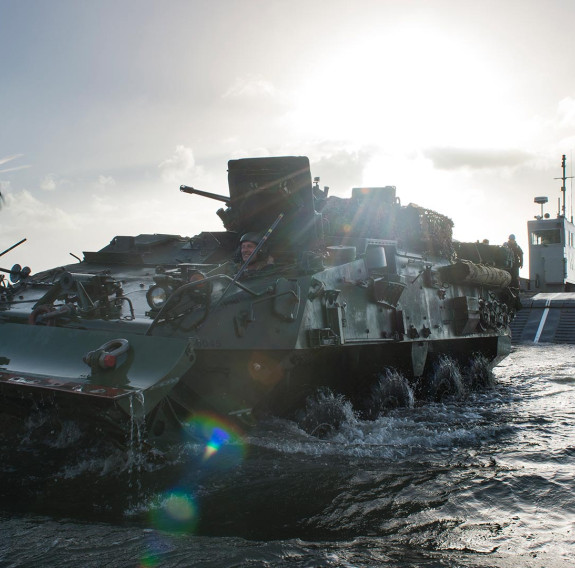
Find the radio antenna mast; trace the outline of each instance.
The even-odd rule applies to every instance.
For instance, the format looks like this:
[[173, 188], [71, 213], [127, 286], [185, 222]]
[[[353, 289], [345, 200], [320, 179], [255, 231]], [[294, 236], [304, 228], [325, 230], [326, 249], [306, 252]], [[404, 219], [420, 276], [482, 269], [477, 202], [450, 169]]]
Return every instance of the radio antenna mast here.
[[[570, 203], [571, 211], [570, 220], [572, 224], [573, 222], [573, 175], [570, 176], [571, 179], [570, 186]], [[572, 174], [573, 172], [573, 167], [572, 150], [570, 153], [571, 162], [570, 165], [570, 173]]]
[[561, 189], [562, 195], [562, 199], [561, 216], [566, 218], [566, 179], [570, 179], [574, 176], [566, 176], [566, 156], [562, 154], [562, 177], [553, 179], [562, 179], [562, 185]]

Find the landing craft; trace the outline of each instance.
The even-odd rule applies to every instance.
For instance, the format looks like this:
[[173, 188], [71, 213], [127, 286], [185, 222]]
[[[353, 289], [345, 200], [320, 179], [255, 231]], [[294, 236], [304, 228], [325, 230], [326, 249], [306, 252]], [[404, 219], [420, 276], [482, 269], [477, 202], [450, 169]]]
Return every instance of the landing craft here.
[[291, 417], [310, 395], [324, 387], [348, 398], [366, 417], [374, 413], [364, 407], [372, 389], [379, 388], [383, 370], [393, 368], [405, 375], [420, 395], [430, 389], [432, 367], [445, 355], [465, 366], [479, 354], [493, 366], [510, 352], [510, 325], [516, 300], [511, 284], [512, 258], [504, 247], [453, 241], [451, 219], [422, 206], [401, 204], [394, 186], [354, 188], [350, 198], [333, 197], [312, 178], [307, 157], [275, 157], [233, 160], [228, 163], [229, 197], [182, 186], [180, 190], [223, 202], [217, 213], [226, 230], [200, 233], [191, 238], [162, 234], [118, 236], [98, 252], [85, 252], [82, 262], [2, 283], [0, 298], [0, 397], [2, 412], [20, 418], [54, 407], [58, 416], [72, 416], [112, 436], [126, 436], [135, 419], [144, 424], [146, 440], [160, 445], [175, 439], [190, 417], [207, 413], [244, 425], [269, 415]]
[[558, 178], [562, 181], [561, 192], [562, 196], [557, 203], [557, 211], [555, 217], [544, 210], [549, 200], [547, 196], [535, 196], [534, 201], [540, 208], [540, 214], [527, 222], [527, 228], [529, 263], [529, 279], [521, 279], [521, 300], [522, 308], [512, 325], [513, 337], [514, 342], [539, 343], [575, 343], [575, 226], [573, 216], [567, 217], [566, 192], [566, 180], [571, 178], [566, 173], [566, 156], [562, 155], [562, 176]]

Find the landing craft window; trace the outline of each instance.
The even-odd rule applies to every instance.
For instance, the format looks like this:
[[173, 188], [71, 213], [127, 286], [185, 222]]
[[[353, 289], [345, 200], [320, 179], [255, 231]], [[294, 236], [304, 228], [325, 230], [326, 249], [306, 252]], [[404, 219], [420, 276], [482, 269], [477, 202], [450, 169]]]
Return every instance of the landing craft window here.
[[544, 230], [534, 231], [531, 235], [531, 245], [544, 245], [557, 244], [561, 243], [561, 237], [559, 229], [552, 229], [550, 230]]

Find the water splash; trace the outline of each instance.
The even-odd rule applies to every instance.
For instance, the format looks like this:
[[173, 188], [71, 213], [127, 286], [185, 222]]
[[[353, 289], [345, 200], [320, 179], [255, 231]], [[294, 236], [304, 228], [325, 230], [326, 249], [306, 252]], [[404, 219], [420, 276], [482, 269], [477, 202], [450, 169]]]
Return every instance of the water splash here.
[[474, 354], [467, 366], [463, 371], [463, 377], [464, 383], [469, 390], [475, 390], [494, 387], [496, 383], [496, 379], [494, 374], [491, 369], [491, 365], [485, 356], [481, 354]]
[[[131, 477], [135, 477], [138, 490], [140, 489], [140, 474], [142, 470], [144, 459], [145, 410], [145, 401], [143, 391], [139, 390], [130, 394], [129, 399], [130, 423], [128, 446], [127, 450], [128, 470]], [[130, 483], [131, 488], [133, 483], [131, 478]]]
[[340, 394], [334, 394], [329, 388], [320, 389], [306, 400], [305, 408], [301, 409], [296, 416], [296, 421], [301, 428], [310, 435], [322, 438], [325, 437], [333, 431], [338, 429], [343, 422], [358, 420], [350, 401]]
[[71, 421], [60, 421], [56, 409], [52, 408], [50, 409], [37, 409], [26, 417], [21, 434], [21, 444], [33, 446], [39, 444], [46, 447], [63, 448], [70, 446], [74, 443], [82, 436], [77, 424]]
[[362, 417], [370, 420], [374, 420], [385, 411], [397, 408], [413, 408], [415, 399], [413, 390], [404, 376], [395, 369], [388, 368], [382, 373], [378, 377], [364, 403], [364, 408], [362, 412]]
[[456, 399], [460, 399], [466, 394], [466, 390], [458, 363], [450, 357], [442, 355], [440, 356], [431, 373], [426, 379], [423, 391], [426, 391], [427, 396], [431, 401], [439, 402], [448, 396]]

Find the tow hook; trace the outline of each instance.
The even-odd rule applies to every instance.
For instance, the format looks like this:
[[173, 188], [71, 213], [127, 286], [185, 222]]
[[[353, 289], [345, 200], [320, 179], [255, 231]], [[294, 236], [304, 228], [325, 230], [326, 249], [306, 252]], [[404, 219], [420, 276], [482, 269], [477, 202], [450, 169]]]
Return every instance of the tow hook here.
[[122, 338], [118, 338], [107, 342], [97, 349], [89, 352], [83, 357], [83, 361], [92, 368], [92, 372], [97, 372], [101, 370], [110, 370], [116, 368], [119, 357], [127, 353], [129, 346], [128, 340]]

